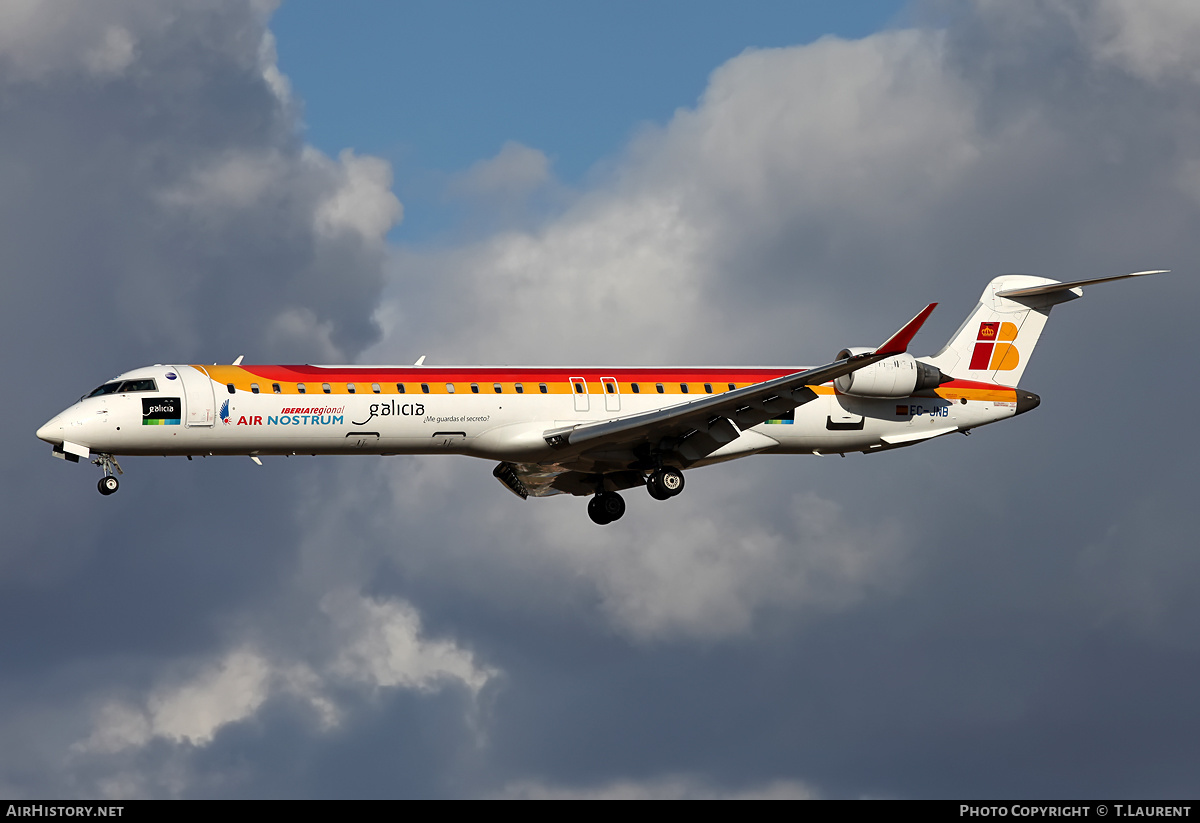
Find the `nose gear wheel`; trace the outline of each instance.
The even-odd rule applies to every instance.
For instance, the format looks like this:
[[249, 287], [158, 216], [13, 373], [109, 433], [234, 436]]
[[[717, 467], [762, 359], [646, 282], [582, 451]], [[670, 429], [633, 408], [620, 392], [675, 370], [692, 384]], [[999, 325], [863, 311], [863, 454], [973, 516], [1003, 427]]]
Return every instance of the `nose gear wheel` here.
[[112, 454], [97, 454], [92, 462], [104, 470], [104, 476], [98, 481], [98, 489], [101, 494], [107, 496], [116, 492], [119, 487], [119, 481], [114, 474], [123, 475], [123, 471]]

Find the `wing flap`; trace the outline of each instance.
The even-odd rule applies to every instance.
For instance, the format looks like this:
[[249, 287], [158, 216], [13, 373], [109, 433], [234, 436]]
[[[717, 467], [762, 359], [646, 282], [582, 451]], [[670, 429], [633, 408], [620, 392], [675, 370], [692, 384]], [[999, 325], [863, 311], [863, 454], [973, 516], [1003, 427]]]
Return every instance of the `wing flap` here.
[[530, 497], [545, 497], [563, 494], [582, 496], [596, 493], [600, 484], [608, 491], [618, 491], [644, 485], [644, 477], [640, 471], [623, 471], [607, 473], [602, 476], [594, 473], [558, 468], [550, 469], [534, 464], [506, 462], [498, 463], [492, 473], [507, 488], [522, 499]]

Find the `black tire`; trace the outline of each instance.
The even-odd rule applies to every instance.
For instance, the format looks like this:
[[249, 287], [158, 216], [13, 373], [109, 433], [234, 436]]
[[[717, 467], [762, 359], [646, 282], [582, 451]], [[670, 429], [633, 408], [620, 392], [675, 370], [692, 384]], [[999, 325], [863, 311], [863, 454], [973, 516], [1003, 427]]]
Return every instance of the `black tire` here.
[[625, 512], [626, 506], [625, 502], [621, 496], [613, 492], [599, 492], [588, 502], [588, 513], [593, 522], [599, 525], [606, 525], [621, 518]]
[[601, 495], [596, 495], [589, 500], [587, 508], [588, 514], [591, 520], [598, 525], [606, 525], [611, 522], [603, 508], [601, 502]]
[[668, 497], [673, 497], [681, 493], [685, 484], [683, 473], [676, 469], [667, 467], [658, 471], [658, 485]]
[[100, 479], [98, 483], [98, 489], [101, 494], [106, 496], [115, 493], [119, 487], [119, 480], [114, 476], [105, 476]]
[[626, 503], [620, 495], [614, 492], [609, 492], [599, 495], [601, 508], [610, 523], [620, 519], [624, 515], [626, 508]]
[[663, 501], [667, 500], [671, 495], [663, 489], [660, 479], [661, 472], [656, 471], [647, 478], [646, 484], [648, 492], [653, 499]]

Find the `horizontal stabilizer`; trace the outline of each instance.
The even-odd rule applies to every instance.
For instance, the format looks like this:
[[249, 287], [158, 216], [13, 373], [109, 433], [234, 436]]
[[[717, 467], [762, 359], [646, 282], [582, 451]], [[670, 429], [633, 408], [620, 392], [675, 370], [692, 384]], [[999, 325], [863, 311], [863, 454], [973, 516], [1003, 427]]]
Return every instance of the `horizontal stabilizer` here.
[[1024, 288], [1010, 289], [996, 292], [997, 296], [1007, 298], [1023, 297], [1056, 293], [1096, 284], [1168, 272], [1171, 270], [1151, 270], [1122, 275], [1065, 282], [1053, 283]]

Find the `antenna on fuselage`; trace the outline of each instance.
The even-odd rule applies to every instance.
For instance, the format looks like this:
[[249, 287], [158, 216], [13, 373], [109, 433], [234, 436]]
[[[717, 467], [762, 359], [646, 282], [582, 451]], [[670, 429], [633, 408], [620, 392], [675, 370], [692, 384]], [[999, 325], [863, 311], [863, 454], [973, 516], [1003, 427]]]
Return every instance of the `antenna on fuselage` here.
[[426, 358], [426, 355], [421, 355], [418, 359], [414, 364], [415, 367], [423, 366], [423, 364]]
[[240, 366], [243, 359], [244, 355], [239, 355], [232, 363], [233, 366]]

